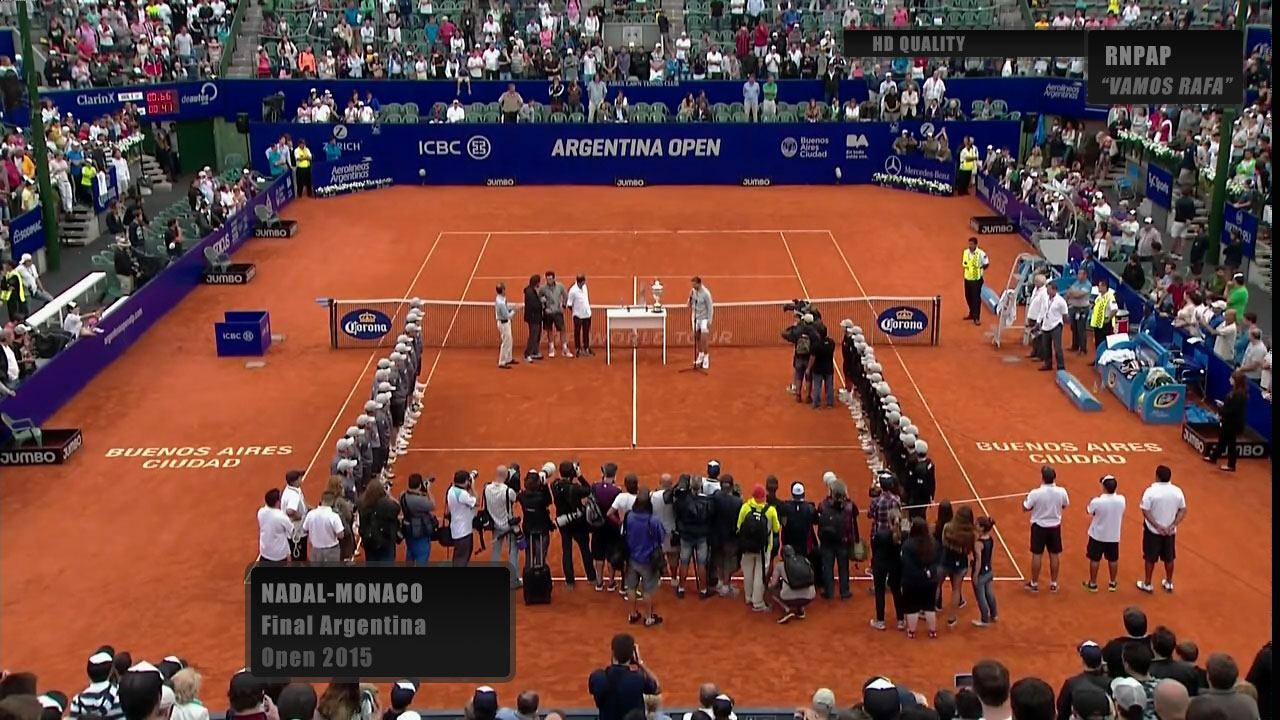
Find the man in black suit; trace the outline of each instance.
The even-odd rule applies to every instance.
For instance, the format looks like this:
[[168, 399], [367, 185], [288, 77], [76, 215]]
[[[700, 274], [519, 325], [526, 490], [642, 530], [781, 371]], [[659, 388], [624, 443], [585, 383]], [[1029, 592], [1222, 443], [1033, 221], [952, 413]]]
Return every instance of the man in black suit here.
[[543, 318], [543, 310], [541, 297], [539, 293], [541, 278], [539, 274], [532, 274], [523, 293], [523, 318], [528, 328], [528, 337], [525, 348], [524, 355], [526, 362], [531, 362], [542, 359], [540, 352], [540, 343]]

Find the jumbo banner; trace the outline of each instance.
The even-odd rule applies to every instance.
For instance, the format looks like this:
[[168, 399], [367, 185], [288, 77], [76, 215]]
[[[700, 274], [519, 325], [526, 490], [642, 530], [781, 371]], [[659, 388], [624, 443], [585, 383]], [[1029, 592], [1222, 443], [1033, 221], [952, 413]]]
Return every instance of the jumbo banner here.
[[1223, 218], [1223, 225], [1219, 242], [1224, 246], [1231, 243], [1231, 232], [1235, 231], [1239, 233], [1244, 257], [1253, 258], [1255, 254], [1258, 226], [1258, 219], [1246, 209], [1234, 207], [1229, 201], [1224, 201]]
[[1149, 161], [1147, 165], [1145, 182], [1146, 188], [1146, 196], [1156, 205], [1169, 210], [1172, 205], [1172, 191], [1173, 177], [1170, 171], [1155, 163]]
[[256, 206], [265, 204], [277, 211], [294, 199], [293, 177], [287, 176], [274, 181], [250, 201], [249, 205], [123, 302], [121, 307], [102, 319], [97, 326], [99, 334], [77, 339], [43, 366], [20, 386], [15, 397], [5, 400], [5, 412], [15, 417], [30, 418], [37, 425], [42, 424], [104, 369], [121, 355], [155, 323], [182, 300], [190, 290], [200, 284], [205, 262], [205, 250], [211, 248], [220, 253], [232, 254], [252, 235]]
[[[370, 176], [383, 171], [397, 184], [481, 185], [502, 186], [517, 184], [737, 184], [755, 185], [832, 183], [839, 168], [842, 183], [871, 184], [876, 173], [894, 172], [892, 145], [904, 130], [919, 140], [930, 131], [947, 134], [953, 157], [963, 137], [974, 137], [974, 144], [1017, 147], [1021, 125], [1013, 120], [951, 123], [695, 124], [502, 124], [494, 125], [438, 124], [363, 126], [325, 126], [309, 124], [251, 124], [250, 138], [251, 160], [256, 170], [267, 171], [266, 149], [286, 132], [317, 148], [336, 136], [344, 154], [338, 162], [360, 165], [366, 157], [382, 162], [381, 169], [370, 165]], [[944, 173], [955, 175], [953, 166]]]
[[[314, 89], [319, 93], [329, 92], [342, 104], [355, 93], [364, 98], [370, 92], [379, 103], [417, 103], [422, 116], [428, 116], [434, 103], [450, 103], [458, 94], [452, 81], [219, 79], [193, 82], [46, 92], [41, 95], [62, 110], [86, 118], [117, 111], [129, 102], [151, 121], [185, 121], [216, 117], [230, 120], [243, 111], [255, 120], [262, 117], [264, 99], [278, 93], [283, 95], [283, 119], [293, 118], [299, 105]], [[1031, 112], [1075, 118], [1105, 117], [1108, 108], [1089, 106], [1085, 104], [1085, 82], [1073, 79], [1020, 77], [1016, 78], [960, 78], [947, 80], [947, 98], [957, 99], [966, 114], [975, 100], [1004, 100], [1010, 111]], [[692, 81], [655, 84], [621, 83], [610, 85], [609, 98], [621, 88], [631, 102], [664, 103], [673, 111], [687, 94], [705, 92], [710, 103], [742, 102], [741, 81]], [[778, 83], [780, 102], [797, 103], [826, 98], [821, 80], [785, 80]], [[502, 81], [473, 82], [471, 94], [461, 98], [466, 103], [497, 101], [508, 85]], [[864, 101], [870, 98], [866, 80], [842, 80], [838, 99]], [[525, 98], [548, 102], [548, 86], [545, 80], [516, 81], [517, 91]], [[7, 119], [22, 126], [28, 123], [28, 109], [16, 107]]]
[[28, 253], [34, 253], [45, 248], [45, 231], [43, 221], [43, 211], [39, 206], [13, 218], [10, 226], [11, 252], [15, 260]]

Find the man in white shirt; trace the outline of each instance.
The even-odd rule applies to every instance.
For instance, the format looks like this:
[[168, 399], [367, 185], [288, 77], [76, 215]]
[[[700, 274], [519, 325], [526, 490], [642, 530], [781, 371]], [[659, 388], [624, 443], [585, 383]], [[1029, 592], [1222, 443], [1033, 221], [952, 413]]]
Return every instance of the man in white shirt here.
[[53, 296], [44, 287], [40, 277], [38, 269], [31, 254], [27, 253], [21, 256], [20, 261], [16, 269], [26, 288], [28, 298], [38, 298], [47, 303], [53, 301]]
[[487, 79], [498, 79], [498, 70], [501, 53], [491, 42], [482, 53], [485, 75]]
[[369, 105], [363, 102], [359, 102], [357, 108], [357, 118], [358, 122], [367, 124], [374, 122], [375, 116], [373, 108]]
[[509, 468], [505, 465], [500, 465], [496, 468], [494, 480], [484, 487], [484, 506], [493, 521], [492, 533], [493, 537], [493, 544], [490, 558], [492, 562], [501, 562], [503, 545], [507, 545], [507, 559], [513, 575], [519, 584], [516, 565], [518, 554], [515, 531], [519, 528], [511, 522], [515, 515], [513, 511], [516, 495], [515, 491], [507, 484], [510, 476]]
[[288, 539], [292, 529], [292, 524], [288, 517], [281, 509], [281, 491], [273, 487], [265, 495], [265, 505], [259, 509], [257, 516], [259, 528], [259, 549], [258, 562], [270, 565], [281, 565], [287, 562], [290, 552]]
[[577, 274], [574, 285], [569, 289], [567, 296], [567, 306], [571, 312], [573, 324], [575, 357], [592, 356], [590, 331], [592, 314], [586, 282], [586, 274]]
[[1047, 301], [1041, 325], [1043, 358], [1044, 362], [1039, 370], [1046, 371], [1053, 370], [1055, 361], [1058, 370], [1065, 370], [1065, 365], [1062, 341], [1064, 323], [1069, 311], [1065, 298], [1059, 294], [1056, 282], [1050, 282], [1046, 284]]
[[1031, 513], [1031, 528], [1030, 549], [1032, 554], [1031, 563], [1031, 577], [1024, 587], [1031, 592], [1038, 592], [1043, 555], [1047, 550], [1050, 561], [1050, 592], [1057, 592], [1060, 560], [1062, 549], [1061, 526], [1063, 509], [1069, 505], [1067, 490], [1056, 485], [1056, 471], [1047, 465], [1041, 467], [1042, 485], [1028, 493], [1023, 505], [1024, 511]]
[[639, 480], [637, 473], [629, 473], [624, 477], [623, 486], [624, 490], [617, 495], [607, 513], [608, 517], [620, 527], [624, 524], [627, 513], [633, 508], [637, 500], [639, 488], [638, 484]]
[[289, 537], [290, 557], [295, 561], [304, 563], [307, 559], [307, 536], [303, 528], [303, 524], [308, 512], [308, 508], [301, 487], [304, 474], [301, 470], [291, 470], [286, 473], [286, 485], [281, 494], [281, 508], [291, 522], [292, 529]]
[[1156, 561], [1163, 562], [1166, 577], [1162, 582], [1163, 589], [1169, 593], [1173, 592], [1174, 561], [1176, 556], [1175, 541], [1178, 527], [1185, 518], [1187, 510], [1185, 498], [1182, 490], [1171, 482], [1171, 469], [1164, 465], [1156, 467], [1155, 482], [1144, 492], [1140, 506], [1144, 517], [1143, 540], [1143, 554], [1145, 566], [1145, 580], [1137, 582], [1137, 588], [1146, 593], [1153, 593], [1152, 578]]
[[477, 502], [472, 490], [475, 474], [464, 470], [459, 470], [454, 473], [453, 483], [446, 493], [446, 506], [448, 515], [450, 536], [453, 542], [451, 564], [456, 567], [468, 565], [473, 550], [473, 528]]
[[923, 92], [926, 105], [931, 101], [937, 102], [940, 104], [946, 93], [946, 86], [945, 82], [942, 78], [940, 70], [935, 70], [932, 76], [924, 81], [923, 86]]
[[98, 312], [93, 312], [85, 316], [80, 313], [77, 303], [73, 301], [66, 305], [67, 314], [63, 317], [62, 330], [74, 339], [81, 337], [85, 337], [101, 333], [94, 327], [85, 326], [86, 320], [98, 317]]
[[455, 98], [446, 111], [446, 119], [448, 123], [459, 123], [464, 122], [466, 118], [465, 109], [461, 104], [459, 99]]
[[341, 556], [340, 541], [344, 534], [343, 522], [332, 506], [338, 497], [332, 492], [326, 492], [322, 495], [320, 506], [309, 512], [303, 522], [303, 532], [309, 539], [311, 546], [309, 558], [311, 562], [340, 562]]
[[11, 396], [15, 394], [15, 390], [20, 376], [20, 368], [16, 353], [12, 346], [14, 335], [13, 331], [6, 329], [0, 329], [0, 396]]
[[[668, 473], [663, 473], [659, 480], [659, 489], [650, 494], [653, 507], [653, 513], [662, 523], [665, 531], [665, 539], [663, 548], [668, 560], [668, 568], [679, 568], [679, 536], [676, 532], [675, 513], [675, 501], [672, 496], [673, 484], [673, 477]], [[677, 573], [672, 572], [671, 583], [674, 588], [677, 584]]]
[[1026, 357], [1036, 359], [1047, 360], [1048, 356], [1044, 347], [1044, 336], [1040, 329], [1040, 324], [1044, 318], [1048, 302], [1046, 286], [1046, 277], [1038, 272], [1033, 278], [1034, 288], [1027, 304], [1026, 317], [1026, 323], [1030, 337], [1031, 350]]
[[1090, 579], [1082, 584], [1090, 592], [1098, 592], [1097, 578], [1101, 560], [1105, 558], [1108, 563], [1110, 581], [1108, 587], [1109, 592], [1116, 592], [1117, 586], [1119, 547], [1123, 518], [1126, 507], [1126, 500], [1124, 496], [1117, 493], [1117, 479], [1112, 475], [1104, 475], [1100, 481], [1104, 492], [1090, 501], [1086, 509], [1092, 519], [1088, 532], [1088, 540], [1086, 554], [1090, 564]]
[[[1215, 356], [1229, 364], [1234, 363], [1234, 349], [1238, 334], [1237, 316], [1235, 309], [1226, 309], [1223, 315], [1223, 322], [1215, 328], [1206, 324], [1201, 326], [1201, 331], [1214, 336], [1213, 352]], [[1221, 303], [1225, 305], [1222, 301], [1216, 301], [1215, 306]]]
[[714, 44], [707, 53], [706, 58], [706, 63], [709, 80], [718, 80], [723, 79], [723, 68], [724, 56]]

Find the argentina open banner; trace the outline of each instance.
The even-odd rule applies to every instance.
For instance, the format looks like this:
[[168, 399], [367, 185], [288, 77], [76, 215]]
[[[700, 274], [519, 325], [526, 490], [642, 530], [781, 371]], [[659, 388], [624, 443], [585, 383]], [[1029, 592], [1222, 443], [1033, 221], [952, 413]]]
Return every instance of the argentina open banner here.
[[389, 124], [375, 127], [365, 125], [255, 124], [250, 127], [251, 162], [258, 171], [269, 171], [266, 150], [285, 132], [318, 148], [340, 133], [343, 154], [329, 170], [316, 165], [314, 181], [317, 195], [345, 192], [386, 183], [454, 185], [594, 184], [639, 186], [654, 184], [722, 184], [760, 186], [783, 184], [870, 184], [877, 173], [924, 179], [938, 186], [938, 194], [950, 194], [955, 172], [955, 155], [964, 136], [972, 137], [976, 146], [1017, 147], [1020, 129], [1017, 121], [939, 122], [932, 129], [949, 137], [950, 159], [927, 158], [922, 150], [901, 154], [894, 153], [894, 142], [904, 130], [919, 141], [927, 137], [925, 123], [681, 124]]

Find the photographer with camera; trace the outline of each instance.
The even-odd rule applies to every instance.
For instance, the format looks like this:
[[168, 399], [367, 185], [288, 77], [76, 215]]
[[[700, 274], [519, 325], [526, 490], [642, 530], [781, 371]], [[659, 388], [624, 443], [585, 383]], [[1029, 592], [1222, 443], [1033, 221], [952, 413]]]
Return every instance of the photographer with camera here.
[[550, 539], [554, 524], [551, 514], [552, 496], [545, 481], [545, 473], [532, 469], [526, 474], [525, 487], [517, 494], [517, 501], [521, 508], [524, 523], [514, 525], [513, 535], [518, 545], [522, 540], [526, 546], [524, 572], [525, 600], [527, 604], [545, 603], [550, 601], [552, 583], [547, 561]]
[[454, 475], [453, 483], [446, 493], [446, 507], [449, 533], [452, 541], [452, 553], [451, 564], [456, 567], [468, 566], [472, 554], [474, 542], [473, 536], [477, 502], [473, 489], [474, 479], [478, 475], [477, 471], [457, 470]]
[[811, 393], [805, 384], [811, 388], [810, 362], [813, 350], [819, 339], [817, 328], [821, 325], [820, 314], [809, 302], [797, 299], [783, 306], [784, 311], [792, 312], [796, 317], [796, 322], [782, 332], [783, 338], [793, 345], [793, 380], [789, 391], [794, 393], [797, 402], [804, 402]]
[[[590, 530], [585, 519], [584, 506], [591, 491], [590, 484], [581, 476], [577, 462], [565, 460], [559, 464], [559, 474], [550, 486], [556, 514], [555, 523], [560, 532], [561, 552], [566, 588], [571, 589], [575, 587], [576, 572], [574, 568], [573, 551], [575, 543], [581, 557], [588, 582], [595, 584], [598, 578], [591, 559]], [[548, 474], [556, 468], [548, 462], [542, 469]]]
[[518, 485], [518, 467], [516, 467], [516, 481], [512, 484], [512, 469], [505, 465], [499, 465], [496, 469], [493, 481], [486, 485], [483, 492], [483, 513], [487, 513], [489, 517], [488, 525], [493, 537], [493, 543], [490, 560], [495, 563], [502, 561], [502, 551], [505, 544], [507, 551], [507, 564], [511, 567], [512, 575], [518, 578], [516, 565], [518, 556], [517, 541], [521, 519], [513, 511], [517, 496], [513, 484]]
[[[817, 523], [820, 546], [822, 595], [824, 599], [831, 599], [834, 595], [836, 578], [838, 577], [840, 598], [845, 601], [851, 598], [850, 577], [850, 558], [860, 561], [862, 557], [853, 557], [855, 546], [862, 546], [857, 522], [858, 508], [848, 494], [845, 484], [837, 479], [829, 487], [829, 496], [820, 503], [817, 513]], [[858, 553], [864, 553], [865, 549], [860, 549]]]
[[689, 563], [692, 559], [695, 584], [701, 598], [711, 597], [705, 574], [708, 563], [708, 539], [713, 511], [711, 498], [703, 494], [703, 478], [694, 478], [687, 474], [681, 474], [672, 492], [674, 501], [676, 530], [679, 540], [680, 551], [678, 577], [675, 591], [678, 598], [685, 597], [684, 583], [688, 576]]

